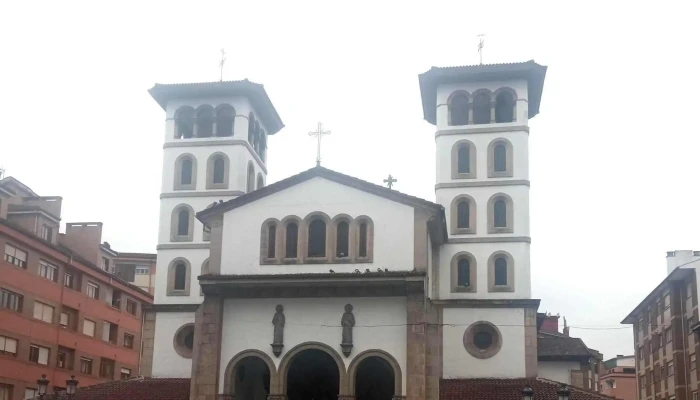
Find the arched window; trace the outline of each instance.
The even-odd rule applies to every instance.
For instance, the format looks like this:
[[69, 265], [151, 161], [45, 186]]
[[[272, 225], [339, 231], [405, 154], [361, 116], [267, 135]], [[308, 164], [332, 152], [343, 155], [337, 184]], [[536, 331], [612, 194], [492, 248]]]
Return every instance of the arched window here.
[[200, 106], [197, 110], [196, 119], [196, 137], [211, 137], [213, 134], [214, 112], [213, 108], [209, 105]]
[[267, 258], [274, 259], [276, 256], [275, 252], [276, 246], [276, 224], [270, 224], [268, 227], [268, 233], [267, 254]]
[[265, 162], [266, 152], [266, 134], [264, 130], [261, 130], [260, 143], [260, 151], [259, 155], [262, 161]]
[[207, 174], [206, 189], [227, 189], [229, 185], [229, 159], [227, 155], [220, 152], [216, 152], [209, 157], [207, 161]]
[[173, 186], [174, 190], [192, 190], [196, 189], [197, 168], [196, 159], [190, 154], [182, 154], [175, 160], [174, 177], [174, 184]]
[[257, 182], [256, 189], [261, 189], [263, 186], [264, 188], [264, 182], [263, 177], [261, 173], [258, 173], [257, 178]]
[[457, 285], [461, 287], [469, 287], [471, 283], [470, 282], [470, 268], [469, 261], [467, 258], [463, 258], [458, 261], [457, 268]]
[[225, 169], [225, 162], [223, 158], [218, 157], [214, 160], [213, 169], [213, 176], [212, 180], [214, 184], [220, 184], [224, 183]]
[[499, 199], [494, 202], [494, 220], [493, 222], [495, 227], [499, 228], [507, 226], [507, 220], [506, 203], [504, 199]]
[[349, 225], [346, 221], [342, 221], [337, 224], [336, 231], [336, 258], [344, 258], [349, 257]]
[[354, 238], [354, 243], [352, 243], [355, 254], [355, 259], [361, 262], [371, 262], [373, 259], [373, 248], [374, 226], [371, 218], [365, 215], [356, 217], [354, 223], [355, 228], [352, 233]]
[[195, 112], [193, 108], [188, 106], [186, 106], [178, 109], [175, 114], [175, 138], [192, 138], [194, 131], [194, 116]]
[[259, 151], [260, 139], [261, 129], [258, 121], [256, 121], [254, 130], [253, 141], [252, 145], [254, 150], [257, 155], [261, 152]]
[[495, 265], [494, 273], [495, 279], [494, 281], [496, 286], [503, 286], [508, 284], [508, 280], [507, 261], [505, 257], [500, 256], [495, 259], [494, 265]]
[[465, 179], [476, 178], [476, 148], [473, 143], [467, 140], [459, 140], [452, 146], [451, 155], [451, 171], [452, 179]]
[[359, 227], [359, 257], [367, 257], [367, 253], [368, 229], [367, 223], [362, 222]]
[[470, 224], [470, 217], [469, 204], [467, 200], [463, 200], [458, 203], [457, 208], [457, 228], [462, 229], [468, 229]]
[[187, 236], [189, 231], [189, 210], [184, 209], [178, 212], [178, 219], [177, 236]]
[[224, 104], [217, 107], [216, 114], [216, 136], [223, 137], [228, 137], [233, 136], [233, 127], [234, 123], [235, 111], [230, 105]]
[[249, 113], [248, 122], [248, 141], [251, 146], [252, 147], [254, 143], [255, 123], [256, 124], [255, 118], [253, 113], [251, 112]]
[[503, 172], [507, 171], [507, 160], [506, 162], [507, 154], [506, 147], [504, 143], [500, 143], [493, 146], [494, 172]]
[[286, 237], [285, 244], [286, 242], [285, 257], [290, 259], [297, 258], [298, 232], [298, 225], [293, 222], [288, 224], [287, 224], [285, 233]]
[[480, 92], [474, 96], [473, 103], [473, 118], [474, 124], [489, 124], [491, 121], [491, 99], [489, 94], [485, 92]]
[[495, 106], [495, 118], [497, 123], [508, 123], [514, 121], [514, 110], [515, 100], [512, 92], [508, 90], [502, 90], [496, 95]]
[[463, 144], [459, 146], [457, 159], [458, 163], [458, 173], [463, 173], [467, 174], [470, 173], [469, 150], [469, 144]]
[[252, 162], [249, 162], [248, 166], [247, 177], [247, 183], [246, 188], [248, 194], [254, 190], [255, 190], [255, 177], [254, 168]]
[[193, 180], [193, 163], [191, 159], [184, 159], [181, 164], [180, 183], [182, 185], [191, 185]]
[[179, 262], [175, 264], [174, 283], [173, 290], [178, 290], [176, 291], [185, 290], [186, 285], [187, 268], [184, 262]]
[[449, 116], [449, 125], [453, 126], [466, 125], [469, 123], [469, 105], [468, 94], [464, 92], [455, 92], [450, 96], [448, 108]]
[[326, 257], [326, 223], [321, 219], [313, 219], [309, 225], [308, 230], [308, 257]]

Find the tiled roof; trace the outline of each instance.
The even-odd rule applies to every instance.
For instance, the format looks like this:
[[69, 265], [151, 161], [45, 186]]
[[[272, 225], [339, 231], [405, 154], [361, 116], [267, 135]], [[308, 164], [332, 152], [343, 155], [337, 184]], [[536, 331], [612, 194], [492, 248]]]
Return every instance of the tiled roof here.
[[[190, 390], [190, 378], [133, 378], [128, 380], [115, 381], [111, 382], [78, 388], [72, 400], [189, 400]], [[67, 400], [68, 398], [65, 394], [57, 395], [45, 396], [43, 400]]]
[[590, 357], [594, 355], [580, 338], [569, 337], [544, 333], [540, 333], [538, 336], [538, 357]]
[[[561, 384], [556, 382], [540, 378], [491, 379], [487, 378], [477, 379], [440, 379], [440, 400], [522, 400], [522, 391], [525, 386], [530, 386], [534, 393], [534, 399], [541, 400], [558, 400], [557, 391]], [[572, 387], [568, 387], [570, 400], [597, 400], [614, 398], [590, 391]]]

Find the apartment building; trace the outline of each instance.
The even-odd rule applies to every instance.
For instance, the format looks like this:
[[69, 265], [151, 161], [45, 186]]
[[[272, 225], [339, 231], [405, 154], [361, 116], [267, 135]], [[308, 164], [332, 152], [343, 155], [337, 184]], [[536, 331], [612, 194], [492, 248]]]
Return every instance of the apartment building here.
[[634, 355], [629, 356], [617, 355], [617, 356], [604, 362], [601, 371], [600, 381], [601, 393], [606, 395], [624, 400], [637, 400], [636, 364]]
[[64, 390], [65, 382], [73, 374], [83, 386], [138, 376], [143, 306], [152, 302], [152, 295], [98, 265], [102, 252], [101, 237], [94, 237], [95, 232], [101, 234], [101, 223], [69, 224], [65, 234], [59, 234], [61, 203], [61, 197], [41, 197], [16, 179], [10, 177], [0, 180], [0, 247], [4, 252], [0, 262], [0, 400], [21, 400], [35, 397], [38, 380], [44, 373], [51, 382], [48, 393]]

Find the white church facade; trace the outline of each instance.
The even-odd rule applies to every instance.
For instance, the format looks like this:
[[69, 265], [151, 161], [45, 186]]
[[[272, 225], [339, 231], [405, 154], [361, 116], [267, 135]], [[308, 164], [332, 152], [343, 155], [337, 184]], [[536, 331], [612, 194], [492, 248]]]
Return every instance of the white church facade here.
[[436, 162], [435, 202], [420, 199], [319, 166], [266, 186], [266, 152], [269, 135], [277, 134], [284, 126], [262, 85], [247, 81], [157, 85], [149, 91], [166, 113], [155, 304], [145, 316], [142, 373], [149, 376], [191, 378], [191, 400], [213, 400], [219, 397], [242, 399], [439, 399], [440, 378], [537, 378], [537, 299], [531, 299], [529, 211], [528, 120], [538, 114], [546, 68], [531, 61], [523, 63], [434, 68], [419, 76], [424, 118], [435, 126]]

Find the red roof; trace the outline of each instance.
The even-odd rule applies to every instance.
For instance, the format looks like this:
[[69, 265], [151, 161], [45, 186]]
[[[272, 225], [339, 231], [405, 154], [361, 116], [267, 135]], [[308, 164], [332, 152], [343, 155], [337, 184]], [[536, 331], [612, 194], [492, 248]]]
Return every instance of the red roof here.
[[[440, 400], [522, 400], [522, 391], [525, 386], [530, 386], [534, 393], [534, 400], [558, 400], [557, 391], [561, 384], [557, 382], [539, 378], [492, 379], [486, 378], [476, 379], [440, 379]], [[606, 400], [615, 398], [590, 391], [568, 386], [571, 400]]]
[[[190, 378], [133, 378], [133, 379], [109, 382], [85, 387], [79, 387], [72, 399], [73, 400], [189, 400], [190, 390]], [[45, 400], [63, 400], [68, 398], [65, 394], [58, 396], [45, 396]]]

